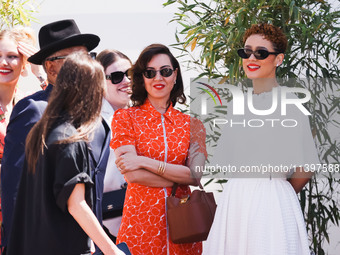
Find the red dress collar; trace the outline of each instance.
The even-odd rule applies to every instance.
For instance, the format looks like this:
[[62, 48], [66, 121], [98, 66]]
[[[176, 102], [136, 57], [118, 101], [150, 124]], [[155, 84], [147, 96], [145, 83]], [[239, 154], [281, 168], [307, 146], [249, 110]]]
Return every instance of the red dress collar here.
[[174, 116], [178, 114], [177, 110], [174, 109], [172, 105], [172, 103], [170, 103], [170, 105], [167, 110], [164, 114], [162, 114], [156, 110], [149, 100], [150, 99], [146, 99], [143, 105], [140, 106], [141, 109], [146, 111], [151, 115], [156, 118], [161, 118], [162, 115], [168, 119], [172, 122], [173, 122], [173, 120]]

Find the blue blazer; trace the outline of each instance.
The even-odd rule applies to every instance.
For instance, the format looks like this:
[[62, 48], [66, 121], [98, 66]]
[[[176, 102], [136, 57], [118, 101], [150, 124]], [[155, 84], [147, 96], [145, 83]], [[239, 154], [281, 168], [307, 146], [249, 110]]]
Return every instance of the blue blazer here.
[[[6, 132], [4, 152], [2, 161], [1, 172], [1, 184], [2, 190], [1, 194], [2, 210], [2, 217], [3, 215], [1, 242], [2, 246], [6, 246], [9, 238], [12, 221], [12, 217], [14, 210], [16, 195], [25, 159], [25, 142], [27, 135], [36, 122], [40, 119], [47, 105], [48, 98], [54, 85], [49, 84], [46, 90], [37, 92], [30, 96], [26, 97], [21, 100], [14, 106]], [[110, 130], [104, 120], [97, 130], [93, 140], [90, 144], [91, 152], [92, 179], [95, 183], [96, 187], [94, 191], [94, 212], [101, 223], [102, 218], [101, 203], [103, 188], [103, 184], [106, 167], [109, 154]]]

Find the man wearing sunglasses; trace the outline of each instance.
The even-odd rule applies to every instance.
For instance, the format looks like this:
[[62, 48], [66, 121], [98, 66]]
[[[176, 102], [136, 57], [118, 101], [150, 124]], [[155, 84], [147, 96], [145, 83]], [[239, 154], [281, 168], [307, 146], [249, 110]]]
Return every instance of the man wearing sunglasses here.
[[[46, 89], [23, 99], [16, 104], [13, 110], [7, 130], [7, 134], [5, 140], [4, 154], [2, 162], [1, 181], [2, 191], [3, 227], [3, 233], [1, 242], [6, 254], [6, 247], [10, 234], [12, 217], [14, 210], [16, 193], [23, 167], [25, 158], [25, 143], [26, 137], [30, 130], [41, 117], [47, 105], [48, 98], [52, 90], [60, 70], [66, 57], [73, 52], [87, 52], [95, 48], [101, 39], [97, 36], [92, 34], [81, 34], [74, 20], [61, 20], [46, 25], [41, 28], [39, 32], [39, 37], [40, 51], [30, 57], [28, 61], [34, 64], [43, 65], [46, 72], [49, 84]], [[96, 198], [93, 208], [95, 214], [101, 223], [101, 201], [104, 176], [109, 152], [108, 148], [109, 140], [109, 126], [103, 121], [101, 126], [95, 131], [95, 138], [90, 144], [90, 161], [93, 171], [93, 180], [96, 185], [96, 189], [93, 197]]]

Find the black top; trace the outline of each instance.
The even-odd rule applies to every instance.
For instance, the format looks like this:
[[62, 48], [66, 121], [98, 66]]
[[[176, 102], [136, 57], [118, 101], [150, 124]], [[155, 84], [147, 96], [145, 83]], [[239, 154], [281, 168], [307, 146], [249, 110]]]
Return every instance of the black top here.
[[56, 144], [55, 141], [62, 140], [70, 136], [75, 133], [75, 128], [68, 124], [62, 124], [53, 129], [48, 136], [47, 145], [44, 154], [39, 157], [34, 174], [28, 172], [26, 162], [20, 182], [10, 238], [7, 255], [45, 254], [54, 255], [67, 254], [71, 255], [90, 254], [90, 240], [86, 234], [75, 220], [69, 213], [67, 209], [67, 202], [74, 188], [77, 183], [85, 183], [85, 199], [92, 209], [92, 193], [93, 183], [90, 177], [90, 172], [88, 150], [86, 142], [82, 141], [66, 144]]

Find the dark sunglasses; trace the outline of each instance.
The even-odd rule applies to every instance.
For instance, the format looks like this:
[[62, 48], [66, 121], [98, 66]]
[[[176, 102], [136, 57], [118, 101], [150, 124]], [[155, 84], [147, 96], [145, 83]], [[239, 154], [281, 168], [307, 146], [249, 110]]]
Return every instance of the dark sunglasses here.
[[253, 51], [250, 49], [239, 49], [237, 52], [240, 57], [244, 59], [248, 59], [252, 54], [254, 55], [256, 59], [261, 60], [265, 59], [270, 55], [277, 55], [281, 53], [276, 52], [269, 52], [269, 51], [264, 49], [260, 49], [255, 51]]
[[109, 75], [106, 75], [106, 79], [109, 80], [114, 84], [119, 84], [124, 78], [125, 75], [129, 80], [130, 78], [130, 76], [128, 72], [129, 72], [129, 68], [126, 72], [116, 71], [118, 72], [113, 72]]
[[157, 72], [160, 72], [161, 76], [166, 77], [170, 77], [173, 73], [174, 70], [170, 68], [163, 68], [159, 70], [149, 69], [145, 70], [143, 73], [144, 77], [150, 79], [154, 78], [156, 76]]
[[[66, 59], [68, 57], [66, 56], [56, 56], [54, 57], [46, 58], [46, 61], [53, 61], [62, 59]], [[88, 54], [92, 59], [96, 59], [96, 57], [97, 53], [95, 52], [89, 52]]]

